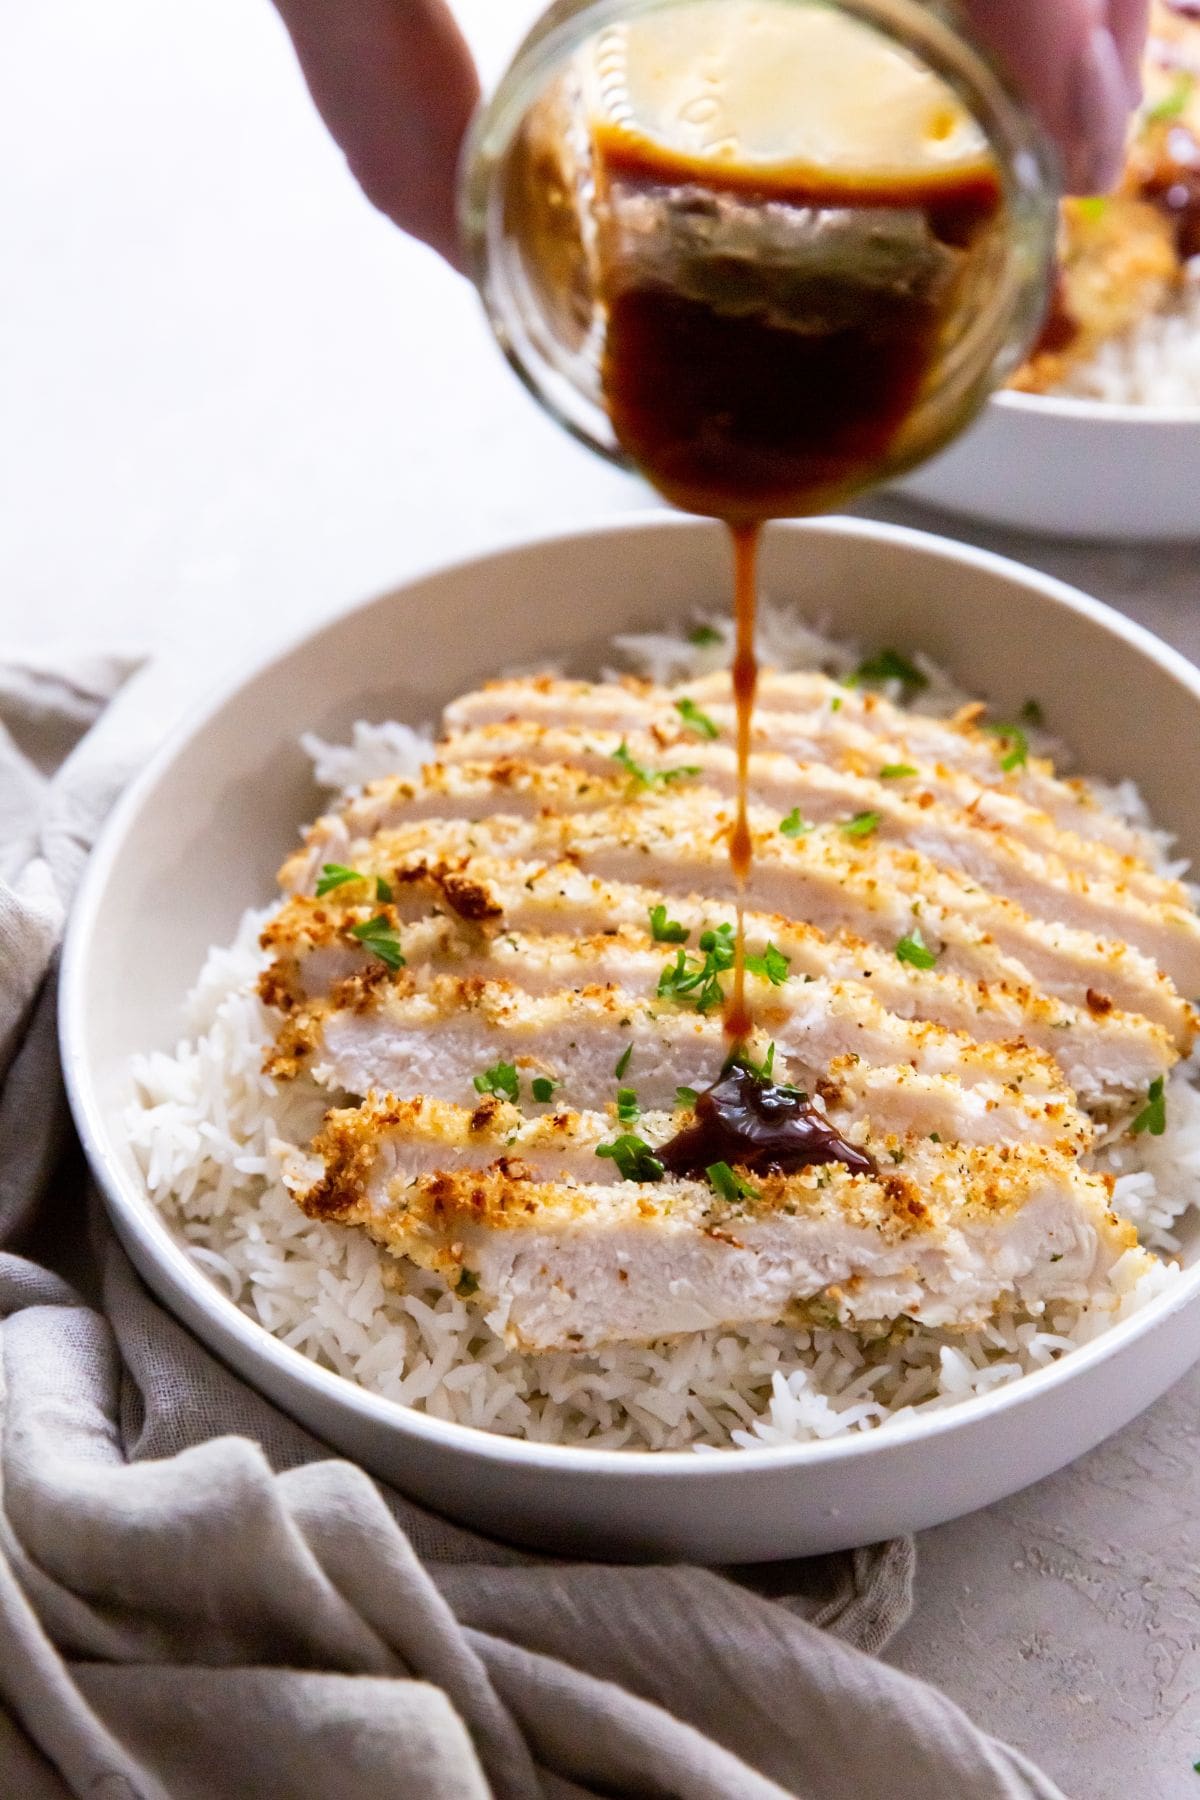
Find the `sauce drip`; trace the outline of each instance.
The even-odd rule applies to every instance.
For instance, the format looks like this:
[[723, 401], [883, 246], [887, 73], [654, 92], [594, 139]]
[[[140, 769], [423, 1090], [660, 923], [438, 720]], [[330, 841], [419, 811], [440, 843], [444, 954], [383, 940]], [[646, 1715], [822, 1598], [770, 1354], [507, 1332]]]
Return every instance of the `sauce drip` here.
[[732, 685], [736, 704], [737, 808], [729, 846], [730, 862], [737, 894], [737, 921], [733, 986], [723, 1015], [726, 1034], [735, 1045], [744, 1042], [754, 1026], [745, 999], [745, 950], [744, 917], [746, 889], [752, 865], [752, 842], [748, 820], [748, 783], [752, 720], [758, 674], [755, 640], [757, 588], [757, 555], [761, 528], [758, 523], [730, 526], [735, 568], [735, 651], [732, 669]]
[[697, 1098], [694, 1121], [655, 1153], [669, 1174], [700, 1177], [713, 1163], [722, 1162], [760, 1174], [772, 1171], [786, 1174], [818, 1164], [839, 1162], [854, 1173], [874, 1174], [875, 1165], [869, 1156], [850, 1144], [800, 1090], [767, 1081], [739, 1065], [728, 1069], [717, 1083]]
[[604, 207], [599, 256], [607, 318], [600, 378], [616, 438], [645, 475], [674, 505], [725, 521], [734, 551], [736, 648], [731, 677], [737, 710], [737, 808], [728, 846], [737, 897], [737, 947], [724, 1027], [734, 1046], [746, 1041], [754, 1025], [745, 995], [744, 905], [753, 859], [747, 800], [751, 723], [758, 675], [754, 647], [757, 549], [763, 521], [824, 511], [885, 471], [915, 410], [930, 390], [964, 298], [968, 249], [1001, 212], [999, 176], [988, 165], [921, 187], [779, 185], [756, 190], [752, 177], [729, 166], [704, 172], [660, 147], [652, 151], [619, 140], [598, 146]]

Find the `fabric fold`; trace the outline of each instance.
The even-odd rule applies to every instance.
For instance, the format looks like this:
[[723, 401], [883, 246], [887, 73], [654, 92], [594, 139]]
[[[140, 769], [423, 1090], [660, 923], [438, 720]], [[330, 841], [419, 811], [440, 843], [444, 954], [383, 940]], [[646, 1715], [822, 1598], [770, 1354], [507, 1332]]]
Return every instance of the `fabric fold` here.
[[588, 1795], [680, 1796], [685, 1800], [850, 1800], [1051, 1800], [1057, 1790], [935, 1692], [875, 1660], [911, 1607], [912, 1545], [904, 1542], [762, 1571], [565, 1564], [489, 1542], [413, 1503], [341, 1459], [239, 1380], [158, 1306], [133, 1271], [86, 1180], [67, 1120], [54, 1034], [54, 963], [63, 917], [101, 820], [143, 745], [136, 707], [105, 717], [93, 740], [82, 736], [130, 672], [130, 659], [102, 657], [0, 670], [0, 1793], [52, 1800], [71, 1793], [95, 1800], [331, 1800], [366, 1792], [419, 1800], [584, 1800]]

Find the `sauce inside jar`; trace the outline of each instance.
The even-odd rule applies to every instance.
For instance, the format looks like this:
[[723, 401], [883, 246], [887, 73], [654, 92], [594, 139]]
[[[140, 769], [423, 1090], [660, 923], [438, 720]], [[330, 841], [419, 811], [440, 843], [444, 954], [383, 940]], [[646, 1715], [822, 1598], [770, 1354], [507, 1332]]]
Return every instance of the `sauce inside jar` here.
[[738, 1046], [754, 1027], [745, 992], [744, 902], [753, 860], [746, 796], [756, 682], [755, 632], [757, 547], [764, 520], [822, 511], [876, 479], [900, 456], [906, 426], [933, 385], [964, 306], [964, 272], [971, 248], [1002, 212], [1002, 191], [994, 169], [977, 163], [933, 181], [823, 181], [815, 171], [770, 180], [728, 158], [716, 167], [616, 133], [597, 133], [600, 286], [607, 311], [600, 380], [615, 435], [629, 456], [666, 498], [685, 510], [717, 517], [730, 528], [734, 553], [736, 641], [732, 680], [737, 712], [737, 806], [728, 844], [739, 905], [734, 978], [725, 1011], [726, 1032]]

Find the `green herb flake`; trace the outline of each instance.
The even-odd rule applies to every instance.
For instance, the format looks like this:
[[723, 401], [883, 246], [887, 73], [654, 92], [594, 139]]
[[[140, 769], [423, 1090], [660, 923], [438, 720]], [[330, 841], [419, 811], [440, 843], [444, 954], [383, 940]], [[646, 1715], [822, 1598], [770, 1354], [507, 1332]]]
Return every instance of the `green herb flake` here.
[[1194, 88], [1194, 77], [1188, 73], [1181, 73], [1170, 91], [1143, 112], [1144, 123], [1150, 124], [1174, 122], [1181, 117], [1188, 107]]
[[623, 1133], [610, 1143], [597, 1146], [595, 1153], [597, 1157], [608, 1158], [614, 1161], [623, 1180], [635, 1182], [658, 1182], [664, 1174], [664, 1167], [644, 1139], [634, 1133]]
[[785, 955], [772, 943], [768, 943], [762, 955], [745, 955], [745, 967], [747, 971], [768, 981], [773, 986], [780, 986], [790, 978], [790, 959]]
[[786, 817], [781, 820], [778, 828], [783, 836], [794, 839], [810, 832], [814, 829], [813, 825], [803, 819], [798, 807], [794, 807]]
[[1164, 1087], [1164, 1078], [1160, 1076], [1152, 1081], [1147, 1092], [1147, 1104], [1133, 1121], [1130, 1129], [1135, 1136], [1147, 1132], [1152, 1136], [1162, 1136], [1166, 1127], [1166, 1107]]
[[365, 879], [358, 872], [350, 868], [333, 863], [325, 863], [322, 868], [322, 872], [315, 889], [316, 897], [320, 898], [348, 882]]
[[629, 1067], [633, 1051], [633, 1045], [631, 1041], [617, 1060], [614, 1070], [615, 1077], [619, 1081], [623, 1078]]
[[678, 1085], [675, 1096], [677, 1105], [686, 1108], [694, 1108], [699, 1097], [698, 1091], [690, 1087]]
[[702, 624], [693, 628], [688, 634], [688, 642], [694, 646], [700, 648], [707, 647], [718, 644], [723, 641], [721, 632], [710, 625]]
[[661, 973], [656, 991], [659, 997], [671, 999], [693, 1006], [700, 1014], [706, 1014], [722, 1003], [724, 997], [719, 976], [733, 966], [735, 955], [732, 924], [724, 924], [699, 935], [700, 959], [689, 958], [682, 949], [678, 951], [674, 963], [668, 964]]
[[925, 942], [918, 926], [914, 926], [912, 932], [902, 937], [895, 946], [895, 954], [898, 960], [919, 969], [925, 970], [932, 969], [938, 960], [938, 953], [929, 948]]
[[692, 699], [685, 697], [675, 701], [675, 707], [684, 723], [699, 735], [713, 741], [719, 737], [719, 729], [713, 720], [699, 708]]
[[706, 1176], [714, 1191], [730, 1204], [742, 1200], [757, 1200], [761, 1198], [759, 1191], [735, 1173], [728, 1163], [720, 1161], [706, 1167]]
[[531, 1091], [535, 1102], [546, 1103], [550, 1101], [555, 1090], [561, 1084], [552, 1078], [542, 1076], [534, 1078], [531, 1083]]
[[[722, 1071], [723, 1076], [735, 1068], [742, 1068], [754, 1078], [765, 1083], [773, 1079], [776, 1045], [771, 1040], [762, 1063], [755, 1062], [744, 1045], [737, 1045], [727, 1059]], [[806, 1098], [798, 1089], [781, 1084], [781, 1091]]]
[[914, 766], [901, 763], [883, 765], [879, 771], [879, 779], [884, 780], [893, 780], [911, 777], [917, 775], [917, 770]]
[[986, 723], [981, 728], [998, 739], [1001, 752], [1000, 768], [1008, 773], [1027, 764], [1029, 750], [1028, 742], [1025, 732], [1017, 724], [1001, 723]]
[[351, 927], [351, 935], [380, 960], [393, 972], [405, 966], [406, 960], [403, 954], [398, 934], [385, 915], [379, 915]]
[[617, 1090], [616, 1105], [617, 1116], [620, 1123], [628, 1125], [635, 1123], [640, 1116], [640, 1108], [635, 1090], [629, 1087], [622, 1086]]
[[680, 944], [686, 942], [690, 934], [689, 928], [679, 922], [669, 918], [667, 906], [660, 902], [648, 910], [652, 937], [655, 942], [660, 942]]
[[612, 759], [621, 764], [636, 786], [649, 788], [668, 785], [702, 774], [699, 766], [683, 766], [662, 770], [652, 770], [637, 762], [623, 740], [617, 750], [612, 753]]
[[479, 1281], [477, 1276], [473, 1271], [464, 1268], [460, 1273], [456, 1286], [456, 1292], [462, 1297], [467, 1297], [476, 1293], [479, 1288]]
[[390, 904], [394, 898], [393, 889], [383, 876], [377, 876], [375, 882], [375, 896], [377, 901], [383, 904]]
[[843, 836], [850, 839], [865, 839], [874, 833], [881, 822], [881, 815], [874, 811], [862, 811], [839, 827]]
[[831, 699], [830, 708], [831, 712], [836, 712], [841, 710], [843, 702], [841, 696], [836, 696]]
[[1019, 709], [1019, 718], [1026, 724], [1034, 728], [1041, 728], [1044, 723], [1044, 715], [1042, 707], [1036, 698], [1028, 698]]
[[473, 1077], [473, 1085], [480, 1094], [490, 1093], [507, 1099], [515, 1105], [519, 1097], [519, 1076], [515, 1065], [501, 1061]]
[[914, 694], [928, 687], [928, 678], [909, 660], [893, 649], [885, 648], [864, 660], [853, 673], [852, 682], [863, 682], [879, 684], [894, 680], [901, 682], [907, 694]]
[[1074, 202], [1074, 210], [1077, 216], [1092, 221], [1102, 218], [1109, 210], [1109, 197], [1104, 195], [1091, 195], [1077, 198]]

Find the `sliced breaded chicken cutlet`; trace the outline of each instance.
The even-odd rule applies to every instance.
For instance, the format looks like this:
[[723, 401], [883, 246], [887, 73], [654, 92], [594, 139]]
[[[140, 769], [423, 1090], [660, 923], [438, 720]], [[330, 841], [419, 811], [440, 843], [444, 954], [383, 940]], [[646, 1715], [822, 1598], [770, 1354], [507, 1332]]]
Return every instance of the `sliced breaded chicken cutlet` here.
[[[365, 1230], [386, 1248], [440, 1271], [525, 1347], [578, 1347], [821, 1312], [862, 1326], [905, 1317], [970, 1330], [998, 1307], [1098, 1296], [1135, 1234], [1112, 1214], [1107, 1183], [1086, 1165], [1097, 1132], [1119, 1130], [1192, 1043], [1196, 1020], [1185, 996], [1200, 989], [1200, 926], [1185, 887], [1157, 870], [1154, 843], [1032, 753], [1014, 726], [990, 731], [978, 707], [936, 720], [815, 674], [763, 677], [749, 779], [755, 869], [746, 933], [755, 1034], [731, 1068], [720, 1013], [733, 962], [734, 890], [727, 859], [734, 772], [730, 683], [723, 673], [664, 689], [639, 680], [593, 684], [543, 677], [493, 683], [447, 709], [446, 734], [420, 776], [371, 782], [315, 824], [280, 876], [288, 896], [262, 935], [269, 959], [259, 991], [279, 1017], [271, 1073], [316, 1082], [336, 1104], [310, 1152], [289, 1155], [286, 1179], [305, 1211]], [[748, 1137], [728, 1158], [688, 1151], [717, 1095], [742, 1083], [805, 1121], [799, 1150]]]

